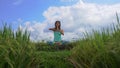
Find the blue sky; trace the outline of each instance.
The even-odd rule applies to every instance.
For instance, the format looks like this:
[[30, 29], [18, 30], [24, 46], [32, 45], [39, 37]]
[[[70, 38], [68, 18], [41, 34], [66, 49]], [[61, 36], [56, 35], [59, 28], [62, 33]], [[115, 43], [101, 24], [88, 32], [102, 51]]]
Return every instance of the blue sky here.
[[26, 29], [31, 32], [31, 39], [34, 40], [49, 40], [53, 39], [53, 33], [47, 30], [49, 29], [47, 28], [54, 27], [54, 23], [56, 20], [60, 20], [62, 24], [62, 29], [64, 29], [66, 35], [62, 36], [62, 39], [66, 40], [70, 40], [73, 38], [77, 38], [82, 37], [82, 33], [86, 32], [84, 31], [88, 31], [88, 32], [92, 29], [98, 29], [102, 27], [107, 27], [108, 25], [116, 22], [115, 19], [115, 14], [117, 11], [120, 16], [120, 0], [0, 0], [0, 26], [2, 22], [3, 21], [12, 24], [13, 27], [16, 31], [16, 27], [22, 27], [20, 28], [24, 30]]
[[[77, 2], [77, 0], [0, 0], [0, 20], [6, 21], [7, 22], [11, 22], [17, 20], [19, 18], [23, 19], [24, 20], [32, 20], [30, 21], [34, 20], [39, 21], [43, 21], [45, 19], [43, 15], [43, 12], [49, 8], [51, 6], [60, 6], [71, 5]], [[120, 1], [120, 0], [84, 0], [82, 1], [91, 3], [106, 4], [112, 4], [119, 3]]]
[[32, 0], [0, 0], [0, 20], [2, 20], [10, 22], [17, 20], [19, 18], [23, 19], [24, 20], [32, 20], [43, 21], [44, 19], [43, 15], [42, 15], [45, 10], [48, 10], [46, 9], [50, 6], [56, 6], [67, 5], [65, 3], [61, 3], [61, 1], [57, 0], [34, 0], [36, 1]]

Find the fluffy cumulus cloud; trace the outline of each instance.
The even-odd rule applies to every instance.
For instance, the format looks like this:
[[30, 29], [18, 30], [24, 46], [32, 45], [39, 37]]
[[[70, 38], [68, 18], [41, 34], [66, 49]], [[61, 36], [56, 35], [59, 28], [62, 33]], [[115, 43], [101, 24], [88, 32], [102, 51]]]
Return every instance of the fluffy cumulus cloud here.
[[27, 30], [30, 34], [31, 38], [30, 36], [31, 40], [36, 41], [40, 41], [44, 40], [49, 41], [53, 39], [53, 36], [51, 32], [47, 32], [46, 26], [47, 27], [48, 26], [47, 23], [43, 23], [35, 21], [29, 22], [31, 21], [26, 21], [25, 23], [19, 26], [23, 31], [27, 29]]
[[45, 21], [41, 22], [26, 22], [26, 25], [25, 25], [30, 32], [31, 30], [31, 39], [34, 40], [51, 40], [53, 39], [53, 35], [52, 32], [48, 31], [49, 26], [50, 27], [54, 27], [54, 23], [56, 20], [60, 20], [62, 25], [61, 26], [63, 30], [64, 28], [65, 34], [66, 35], [62, 36], [63, 40], [71, 40], [79, 38], [83, 36], [82, 33], [87, 32], [85, 31], [90, 31], [92, 29], [99, 29], [99, 28], [108, 26], [108, 24], [110, 24], [115, 23], [116, 19], [115, 21], [115, 14], [117, 11], [119, 15], [120, 13], [120, 4], [106, 5], [101, 5], [93, 3], [85, 3], [80, 0], [80, 2], [79, 0], [76, 4], [69, 6], [60, 6], [58, 7], [54, 6], [50, 7], [45, 11], [44, 11], [43, 15], [46, 19]]

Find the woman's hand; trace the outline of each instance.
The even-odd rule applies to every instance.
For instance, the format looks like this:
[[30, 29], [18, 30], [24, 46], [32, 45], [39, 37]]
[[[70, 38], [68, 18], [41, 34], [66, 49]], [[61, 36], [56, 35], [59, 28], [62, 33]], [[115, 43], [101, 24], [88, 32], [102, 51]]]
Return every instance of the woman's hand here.
[[61, 34], [64, 35], [64, 31], [62, 30], [60, 30]]

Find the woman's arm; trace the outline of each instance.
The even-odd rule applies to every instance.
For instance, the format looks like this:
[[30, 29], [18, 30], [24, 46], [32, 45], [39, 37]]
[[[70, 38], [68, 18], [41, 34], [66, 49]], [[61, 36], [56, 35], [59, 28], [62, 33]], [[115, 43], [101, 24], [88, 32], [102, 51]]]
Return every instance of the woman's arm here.
[[55, 31], [55, 28], [49, 28], [49, 30]]
[[60, 30], [61, 34], [64, 35], [64, 31], [62, 30]]

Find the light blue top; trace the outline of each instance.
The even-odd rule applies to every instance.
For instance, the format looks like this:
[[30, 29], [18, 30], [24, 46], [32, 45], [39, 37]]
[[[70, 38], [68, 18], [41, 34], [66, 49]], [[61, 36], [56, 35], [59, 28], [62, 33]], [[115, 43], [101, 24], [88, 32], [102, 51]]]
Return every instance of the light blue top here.
[[61, 33], [58, 31], [54, 31], [54, 42], [61, 42]]

